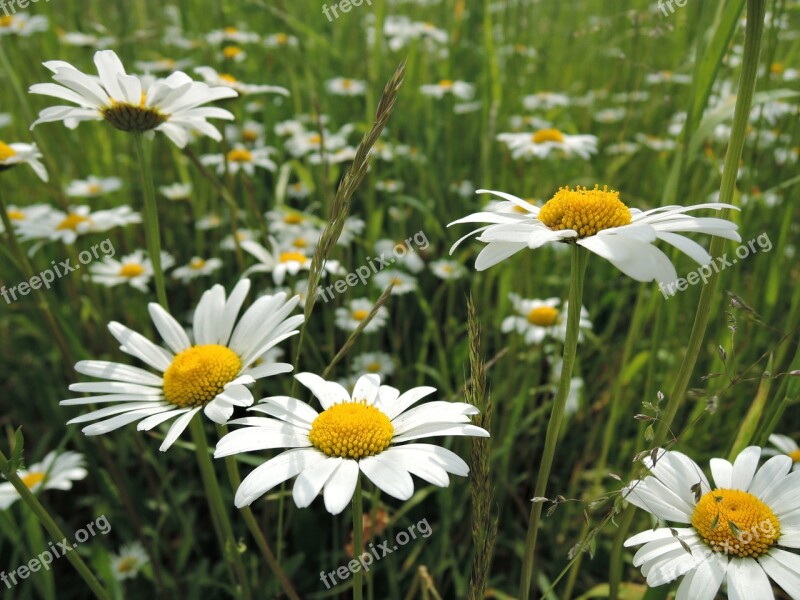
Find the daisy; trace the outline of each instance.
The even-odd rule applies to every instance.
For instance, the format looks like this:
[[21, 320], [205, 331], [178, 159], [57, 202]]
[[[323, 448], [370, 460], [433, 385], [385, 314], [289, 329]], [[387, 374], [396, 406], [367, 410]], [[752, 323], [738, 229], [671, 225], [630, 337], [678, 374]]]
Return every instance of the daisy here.
[[525, 248], [535, 249], [549, 243], [576, 243], [607, 260], [624, 273], [637, 281], [671, 283], [678, 279], [676, 270], [666, 255], [653, 244], [659, 239], [678, 249], [700, 264], [708, 264], [712, 258], [699, 244], [679, 234], [685, 232], [704, 233], [740, 242], [736, 224], [720, 218], [696, 218], [685, 213], [706, 208], [717, 210], [736, 207], [720, 203], [708, 203], [685, 207], [667, 206], [644, 211], [628, 208], [619, 198], [619, 192], [597, 187], [593, 188], [561, 188], [543, 207], [539, 208], [515, 196], [501, 192], [481, 190], [477, 193], [490, 193], [512, 202], [526, 210], [527, 214], [476, 213], [449, 224], [481, 222], [490, 223], [456, 241], [450, 253], [466, 238], [479, 232], [478, 240], [489, 243], [477, 257], [475, 267], [481, 272]]
[[534, 111], [541, 110], [548, 110], [559, 107], [566, 107], [570, 105], [570, 98], [566, 94], [547, 92], [539, 92], [532, 95], [528, 95], [523, 98], [523, 105], [526, 110]]
[[366, 352], [355, 357], [351, 365], [351, 369], [354, 374], [369, 373], [373, 373], [383, 378], [391, 376], [395, 371], [396, 366], [392, 356], [384, 352]]
[[74, 180], [69, 183], [65, 191], [66, 195], [70, 197], [77, 197], [92, 198], [121, 189], [122, 185], [121, 179], [116, 177], [101, 178], [91, 175], [85, 180]]
[[231, 75], [226, 73], [219, 73], [211, 67], [207, 66], [195, 67], [194, 71], [200, 75], [208, 85], [232, 89], [242, 95], [249, 95], [269, 93], [274, 93], [285, 96], [291, 95], [287, 89], [279, 86], [248, 84], [240, 81]]
[[8, 113], [0, 113], [0, 127], [5, 127], [9, 125], [13, 122], [12, 116]]
[[112, 573], [117, 582], [136, 577], [144, 565], [150, 561], [143, 545], [137, 541], [120, 548], [119, 552], [111, 556], [111, 563]]
[[367, 85], [365, 81], [339, 77], [337, 77], [326, 81], [326, 88], [330, 94], [345, 96], [357, 96], [366, 94]]
[[8, 12], [3, 3], [4, 16], [0, 16], [0, 37], [6, 35], [18, 35], [22, 37], [27, 37], [38, 32], [47, 31], [49, 24], [48, 18], [40, 15], [35, 16], [31, 16], [27, 13], [13, 13], [13, 4], [11, 4], [12, 14], [8, 16]]
[[20, 164], [28, 164], [42, 181], [48, 182], [48, 175], [44, 165], [38, 160], [43, 157], [35, 144], [15, 143], [7, 144], [0, 140], [0, 172], [11, 168]]
[[400, 271], [391, 269], [379, 272], [374, 276], [372, 280], [377, 287], [383, 290], [391, 284], [393, 284], [391, 295], [401, 295], [417, 290], [417, 282], [415, 278]]
[[[350, 332], [358, 328], [369, 315], [374, 307], [374, 303], [370, 300], [366, 298], [352, 299], [346, 307], [340, 307], [335, 310], [335, 325], [342, 330]], [[378, 331], [384, 327], [389, 316], [389, 310], [384, 306], [380, 306], [375, 315], [363, 330], [363, 333], [372, 333]]]
[[475, 89], [473, 85], [462, 81], [444, 79], [435, 84], [422, 85], [420, 88], [422, 94], [436, 98], [441, 99], [447, 94], [451, 94], [455, 97], [464, 100], [469, 100], [473, 97]]
[[388, 260], [388, 264], [398, 264], [416, 274], [424, 270], [425, 264], [421, 257], [409, 245], [406, 240], [401, 240], [397, 242], [389, 239], [380, 239], [375, 244], [375, 252], [382, 257], [393, 257]]
[[216, 258], [205, 259], [198, 257], [193, 257], [187, 265], [176, 268], [172, 273], [173, 277], [185, 283], [202, 276], [206, 276], [211, 274], [221, 268], [223, 263], [220, 259]]
[[252, 241], [256, 239], [260, 236], [260, 233], [252, 229], [241, 228], [237, 228], [235, 232], [226, 236], [220, 243], [220, 248], [227, 250], [235, 250], [238, 244], [245, 241]]
[[469, 424], [470, 416], [479, 413], [478, 409], [466, 403], [432, 402], [410, 409], [412, 405], [435, 391], [433, 387], [416, 387], [402, 394], [395, 388], [380, 385], [380, 377], [372, 373], [359, 378], [351, 395], [339, 384], [310, 373], [300, 373], [295, 378], [313, 393], [323, 408], [321, 414], [300, 400], [284, 396], [266, 398], [251, 409], [270, 417], [249, 417], [232, 421], [245, 427], [223, 437], [217, 444], [215, 457], [282, 447], [291, 448], [253, 470], [243, 481], [235, 495], [236, 507], [247, 506], [278, 484], [298, 475], [292, 492], [295, 503], [300, 509], [308, 506], [323, 489], [325, 508], [332, 514], [339, 514], [350, 503], [360, 472], [386, 494], [401, 500], [408, 500], [415, 492], [411, 474], [440, 487], [449, 485], [448, 473], [465, 476], [470, 472], [467, 464], [451, 451], [433, 444], [401, 443], [425, 437], [449, 435], [488, 437], [489, 433], [482, 428]]
[[679, 452], [659, 450], [655, 463], [650, 455], [643, 460], [652, 475], [632, 483], [623, 490], [623, 496], [632, 504], [647, 511], [660, 520], [689, 525], [681, 528], [667, 527], [647, 530], [627, 540], [625, 546], [645, 545], [634, 556], [633, 565], [640, 567], [650, 587], [663, 585], [683, 576], [675, 600], [713, 600], [725, 580], [730, 598], [774, 599], [770, 577], [792, 598], [800, 598], [800, 556], [790, 550], [800, 547], [800, 523], [797, 516], [796, 504], [799, 476], [790, 472], [792, 461], [788, 456], [773, 456], [758, 470], [761, 448], [749, 446], [739, 454], [733, 464], [721, 458], [711, 459], [714, 488], [694, 460]]
[[523, 336], [526, 343], [530, 345], [539, 344], [548, 336], [553, 336], [558, 323], [561, 318], [560, 299], [554, 297], [543, 300], [537, 299], [525, 299], [512, 292], [509, 296], [516, 312], [520, 315], [508, 316], [502, 322], [500, 330], [504, 333], [515, 332]]
[[169, 58], [163, 58], [151, 61], [136, 61], [135, 64], [136, 68], [146, 73], [154, 73], [165, 72], [170, 73], [177, 70], [183, 70], [191, 65], [192, 61], [188, 59], [179, 60], [179, 61]]
[[220, 99], [235, 97], [237, 93], [228, 87], [219, 86], [211, 87], [204, 83], [194, 81], [183, 72], [176, 71], [165, 79], [141, 78], [128, 74], [116, 53], [110, 50], [96, 52], [94, 59], [100, 79], [86, 75], [65, 61], [49, 61], [42, 64], [54, 73], [53, 79], [62, 85], [51, 83], [36, 84], [30, 87], [29, 92], [54, 97], [78, 104], [78, 107], [58, 106], [43, 109], [31, 127], [44, 122], [62, 121], [71, 130], [84, 120], [106, 120], [114, 127], [123, 131], [144, 132], [151, 136], [159, 130], [180, 148], [184, 147], [193, 132], [197, 131], [217, 141], [221, 140], [221, 133], [208, 122], [207, 118], [234, 119], [232, 113], [221, 108], [200, 106]]
[[[301, 271], [308, 271], [311, 266], [312, 257], [304, 252], [294, 249], [283, 249], [278, 246], [277, 241], [272, 240], [273, 252], [268, 251], [264, 246], [250, 240], [241, 241], [241, 248], [246, 251], [260, 262], [250, 267], [243, 273], [243, 277], [247, 277], [252, 273], [264, 272], [272, 274], [275, 284], [280, 285], [284, 282], [287, 274], [294, 276]], [[324, 264], [323, 273], [334, 274], [341, 274], [343, 270], [338, 261], [329, 260]]]
[[196, 229], [201, 230], [209, 230], [217, 228], [223, 224], [223, 218], [219, 215], [215, 213], [211, 213], [204, 216], [197, 220], [195, 225]]
[[443, 280], [447, 281], [459, 279], [463, 277], [467, 274], [467, 270], [463, 265], [455, 261], [446, 259], [442, 259], [431, 262], [430, 267], [435, 276]]
[[238, 46], [230, 45], [223, 48], [220, 55], [220, 59], [225, 60], [231, 60], [235, 62], [240, 63], [244, 61], [248, 56], [246, 52]]
[[62, 32], [57, 34], [60, 42], [66, 45], [81, 47], [86, 47], [98, 49], [106, 49], [116, 44], [117, 40], [111, 36], [100, 37], [93, 34], [88, 34], [81, 32]]
[[[43, 490], [51, 489], [68, 490], [72, 488], [72, 482], [84, 479], [88, 474], [83, 456], [74, 452], [62, 452], [50, 451], [41, 462], [35, 463], [28, 468], [19, 470], [17, 474], [29, 490], [35, 494]], [[19, 499], [19, 494], [10, 482], [0, 483], [0, 510], [6, 509]]]
[[289, 316], [298, 303], [297, 297], [288, 299], [286, 294], [259, 297], [237, 322], [237, 317], [250, 287], [250, 280], [239, 281], [227, 299], [223, 287], [217, 284], [203, 294], [193, 315], [193, 342], [179, 323], [157, 303], [148, 304], [150, 316], [168, 348], [157, 345], [117, 322], [110, 323], [109, 331], [121, 344], [120, 349], [144, 362], [160, 374], [120, 363], [92, 360], [79, 361], [74, 367], [79, 373], [104, 380], [69, 385], [72, 392], [87, 392], [101, 395], [63, 400], [62, 405], [114, 403], [111, 407], [93, 411], [71, 420], [68, 424], [96, 421], [81, 430], [88, 436], [104, 434], [138, 420], [138, 430], [149, 430], [170, 419], [178, 417], [169, 429], [159, 450], [166, 451], [185, 429], [195, 414], [202, 410], [209, 419], [219, 424], [225, 424], [237, 406], [250, 406], [254, 400], [246, 385], [262, 378], [291, 371], [290, 364], [270, 363], [253, 366], [254, 361], [279, 342], [298, 333], [297, 327], [303, 322], [303, 315]]
[[[113, 287], [123, 284], [127, 284], [142, 292], [147, 292], [149, 283], [154, 273], [152, 262], [150, 258], [146, 258], [143, 250], [136, 251], [118, 260], [107, 256], [102, 262], [94, 262], [89, 269], [91, 281], [109, 287]], [[175, 262], [173, 257], [165, 252], [161, 253], [161, 265], [164, 270], [171, 268]]]
[[769, 436], [769, 442], [774, 445], [777, 450], [769, 449], [764, 450], [764, 455], [770, 455], [783, 454], [789, 456], [793, 462], [793, 471], [800, 469], [800, 446], [791, 438], [787, 436], [779, 434], [773, 434]]
[[285, 143], [286, 150], [295, 157], [301, 157], [313, 152], [318, 152], [322, 149], [323, 143], [326, 152], [334, 152], [347, 146], [347, 138], [352, 128], [345, 126], [335, 134], [324, 129], [322, 137], [318, 132], [303, 130], [292, 135]]
[[73, 244], [78, 236], [93, 233], [104, 232], [119, 226], [124, 226], [141, 222], [141, 215], [135, 212], [128, 206], [121, 206], [113, 209], [93, 211], [87, 205], [70, 207], [68, 212], [63, 212], [55, 209], [35, 220], [24, 220], [18, 222], [18, 230], [21, 241], [36, 240], [62, 241], [67, 244]]
[[[50, 205], [44, 204], [36, 204], [23, 207], [12, 205], [8, 206], [7, 211], [7, 216], [16, 230], [19, 222], [27, 220], [35, 220], [43, 218], [48, 214], [54, 210]], [[0, 220], [0, 233], [5, 232], [4, 224]]]
[[266, 47], [271, 48], [292, 46], [290, 47], [296, 47], [300, 41], [295, 37], [279, 31], [278, 33], [272, 34], [264, 38], [263, 42]]
[[222, 29], [209, 32], [206, 36], [206, 41], [211, 44], [219, 44], [225, 42], [231, 42], [239, 44], [246, 43], [256, 43], [260, 41], [259, 35], [252, 32], [239, 30], [235, 27], [228, 26]]
[[187, 201], [190, 199], [193, 187], [191, 183], [179, 183], [177, 182], [173, 184], [165, 186], [160, 186], [159, 189], [160, 193], [168, 199], [174, 201]]
[[241, 170], [249, 176], [254, 176], [256, 167], [274, 172], [278, 167], [269, 157], [276, 149], [267, 146], [251, 149], [247, 149], [243, 144], [237, 144], [225, 154], [202, 155], [201, 160], [202, 164], [209, 166], [216, 166], [217, 174], [224, 174], [226, 166], [233, 176]]
[[598, 137], [591, 135], [573, 135], [565, 134], [557, 129], [540, 129], [533, 133], [501, 133], [497, 135], [497, 139], [505, 144], [510, 151], [512, 158], [527, 158], [531, 157], [546, 158], [553, 152], [561, 152], [566, 157], [578, 156], [588, 160], [592, 154], [597, 153]]
[[264, 146], [265, 129], [265, 125], [252, 120], [247, 120], [239, 127], [232, 125], [226, 126], [226, 139], [230, 142], [241, 142], [245, 144], [252, 144], [258, 146]]

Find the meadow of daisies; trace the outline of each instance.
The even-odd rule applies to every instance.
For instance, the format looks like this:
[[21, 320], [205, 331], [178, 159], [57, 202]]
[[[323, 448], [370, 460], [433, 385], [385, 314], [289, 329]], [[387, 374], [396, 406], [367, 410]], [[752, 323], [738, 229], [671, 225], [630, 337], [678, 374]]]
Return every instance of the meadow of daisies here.
[[263, 598], [685, 600], [800, 598], [800, 391], [797, 192], [800, 187], [800, 4], [795, 0], [627, 0], [508, 0], [172, 1], [0, 0], [0, 308], [2, 395], [0, 458], [0, 592], [3, 598]]

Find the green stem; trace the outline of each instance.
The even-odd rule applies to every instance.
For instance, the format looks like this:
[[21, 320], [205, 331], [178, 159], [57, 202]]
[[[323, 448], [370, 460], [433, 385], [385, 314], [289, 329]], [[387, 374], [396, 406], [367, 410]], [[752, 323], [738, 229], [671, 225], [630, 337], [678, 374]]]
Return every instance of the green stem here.
[[[761, 40], [764, 26], [765, 0], [747, 0], [747, 22], [745, 36], [744, 58], [735, 109], [733, 126], [725, 160], [719, 201], [723, 203], [730, 203], [733, 198], [739, 164], [741, 160], [752, 102], [756, 86]], [[660, 447], [671, 433], [673, 422], [683, 403], [688, 385], [696, 364], [705, 335], [716, 294], [719, 274], [714, 272], [703, 287], [685, 355], [675, 379], [665, 410], [661, 414], [653, 442], [654, 447]], [[619, 528], [611, 553], [609, 600], [617, 600], [622, 572], [622, 559], [623, 545], [633, 521], [634, 507], [628, 506], [619, 522]], [[716, 259], [724, 248], [725, 239], [713, 237], [709, 253]], [[721, 217], [727, 217], [727, 210]]]
[[[534, 492], [534, 498], [541, 498], [545, 496], [547, 484], [553, 462], [568, 395], [572, 373], [576, 356], [583, 291], [584, 277], [588, 254], [581, 246], [573, 245], [571, 257], [571, 276], [567, 324], [559, 386], [552, 409], [546, 433], [544, 452], [541, 461]], [[534, 572], [535, 550], [538, 531], [540, 525], [543, 501], [532, 502], [519, 595], [520, 600], [528, 600]]]
[[[361, 478], [359, 473], [357, 479], [356, 486], [353, 498], [352, 510], [354, 539], [354, 557], [360, 557], [363, 550], [363, 517], [362, 494]], [[363, 573], [360, 567], [354, 572], [353, 600], [362, 600], [363, 595], [362, 583]]]
[[219, 528], [217, 532], [222, 551], [226, 561], [232, 568], [240, 582], [240, 596], [246, 600], [250, 600], [251, 594], [248, 581], [236, 540], [225, 507], [208, 446], [202, 415], [197, 415], [190, 421], [190, 428], [204, 487], [212, 516]]
[[[15, 471], [4, 472], [5, 477], [14, 487], [22, 499], [35, 515], [37, 519], [45, 528], [54, 540], [66, 540], [67, 538], [46, 509], [22, 481]], [[66, 552], [66, 557], [84, 580], [98, 599], [105, 600], [111, 600], [109, 595], [82, 559], [78, 551]], [[0, 463], [5, 471], [8, 461], [4, 453], [0, 450]]]
[[169, 310], [166, 294], [164, 276], [161, 261], [161, 246], [158, 211], [149, 155], [145, 147], [143, 134], [135, 133], [133, 137], [140, 168], [144, 197], [146, 229], [146, 239], [148, 254], [153, 266], [154, 278], [158, 301], [164, 309]]

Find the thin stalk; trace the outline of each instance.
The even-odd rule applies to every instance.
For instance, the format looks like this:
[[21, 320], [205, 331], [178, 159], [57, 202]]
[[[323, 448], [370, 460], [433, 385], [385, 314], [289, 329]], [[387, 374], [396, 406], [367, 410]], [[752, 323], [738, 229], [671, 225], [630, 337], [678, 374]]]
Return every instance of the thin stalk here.
[[157, 297], [159, 304], [168, 311], [168, 305], [163, 271], [161, 261], [161, 245], [158, 212], [152, 174], [150, 159], [144, 144], [144, 136], [140, 133], [135, 133], [133, 137], [140, 168], [145, 207], [146, 239], [148, 254], [152, 264]]
[[519, 596], [520, 600], [528, 600], [534, 572], [535, 550], [538, 531], [540, 525], [543, 502], [537, 499], [545, 497], [548, 480], [552, 466], [563, 418], [576, 356], [583, 291], [584, 277], [588, 254], [581, 246], [573, 245], [571, 257], [571, 275], [567, 324], [559, 386], [552, 409], [546, 433], [544, 451], [538, 473], [534, 494], [536, 500], [532, 503], [523, 565]]
[[[361, 556], [363, 544], [363, 517], [362, 494], [361, 477], [358, 475], [355, 490], [353, 497], [352, 509], [354, 540], [354, 555]], [[362, 582], [363, 574], [362, 569], [358, 568], [354, 573], [353, 600], [362, 600]]]
[[[22, 481], [14, 470], [4, 473], [6, 478], [13, 486], [19, 494], [22, 500], [31, 510], [39, 521], [45, 528], [54, 540], [66, 540], [67, 536], [63, 533], [47, 510]], [[100, 583], [80, 556], [79, 552], [66, 552], [66, 557], [77, 571], [98, 599], [103, 600], [110, 600], [110, 596]], [[0, 450], [0, 463], [4, 466], [8, 464], [8, 460], [4, 453]]]

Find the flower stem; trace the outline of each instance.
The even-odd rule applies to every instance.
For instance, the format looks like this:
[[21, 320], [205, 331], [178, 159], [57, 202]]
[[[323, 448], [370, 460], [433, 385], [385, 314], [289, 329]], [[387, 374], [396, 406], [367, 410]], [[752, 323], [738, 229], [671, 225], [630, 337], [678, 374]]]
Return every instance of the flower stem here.
[[[546, 433], [544, 452], [541, 461], [534, 492], [534, 498], [543, 498], [546, 492], [547, 484], [553, 462], [568, 395], [572, 373], [576, 356], [583, 291], [584, 277], [588, 254], [581, 246], [573, 245], [571, 257], [571, 275], [567, 324], [559, 386], [552, 409]], [[538, 500], [532, 503], [524, 558], [523, 562], [519, 596], [520, 600], [525, 600], [529, 598], [534, 568], [536, 542], [544, 502]]]
[[[360, 557], [363, 550], [363, 516], [361, 479], [360, 474], [357, 477], [355, 491], [353, 497], [352, 511], [354, 540], [354, 557]], [[354, 574], [353, 600], [361, 600], [363, 592], [362, 585], [363, 572], [359, 567]]]
[[[39, 521], [45, 528], [54, 540], [62, 541], [67, 539], [47, 510], [27, 487], [14, 470], [6, 470], [9, 461], [4, 453], [0, 450], [0, 465], [6, 478], [13, 486], [19, 494], [22, 500], [31, 510]], [[80, 556], [80, 552], [66, 552], [66, 557], [77, 571], [95, 595], [99, 600], [110, 600], [110, 596], [100, 583]]]
[[134, 143], [140, 167], [140, 171], [144, 196], [146, 228], [146, 238], [148, 254], [153, 267], [155, 285], [158, 301], [164, 309], [168, 310], [168, 306], [161, 260], [161, 245], [158, 212], [152, 174], [150, 159], [144, 143], [144, 136], [140, 133], [134, 133]]
[[200, 415], [196, 415], [190, 422], [190, 428], [193, 441], [195, 445], [196, 454], [210, 510], [217, 529], [218, 538], [226, 561], [234, 571], [240, 583], [239, 594], [241, 598], [248, 600], [252, 597], [248, 581], [236, 540], [226, 511], [207, 442], [203, 421]]

